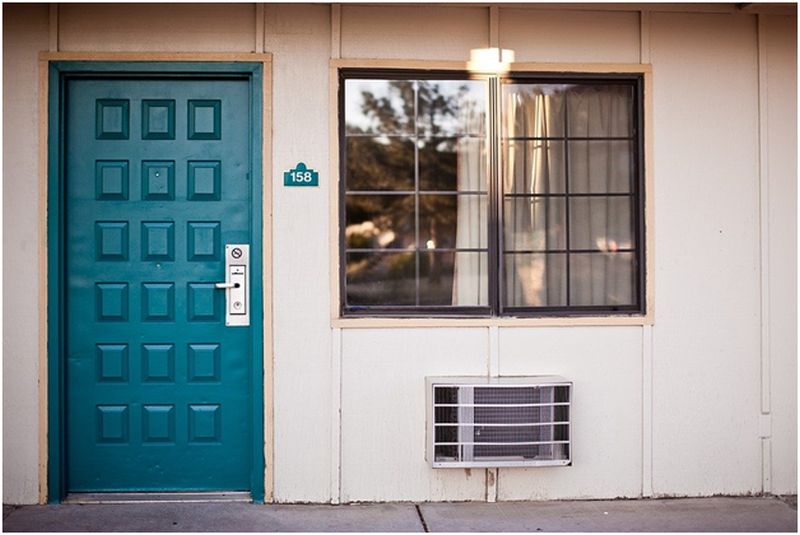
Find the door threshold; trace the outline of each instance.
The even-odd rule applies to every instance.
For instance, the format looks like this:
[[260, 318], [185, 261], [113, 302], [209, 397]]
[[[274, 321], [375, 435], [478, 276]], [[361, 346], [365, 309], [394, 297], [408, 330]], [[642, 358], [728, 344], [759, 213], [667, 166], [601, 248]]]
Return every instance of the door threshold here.
[[62, 503], [67, 504], [119, 504], [142, 503], [210, 503], [222, 502], [227, 503], [233, 502], [246, 503], [252, 503], [251, 492], [233, 491], [228, 492], [119, 492], [97, 493], [69, 493]]

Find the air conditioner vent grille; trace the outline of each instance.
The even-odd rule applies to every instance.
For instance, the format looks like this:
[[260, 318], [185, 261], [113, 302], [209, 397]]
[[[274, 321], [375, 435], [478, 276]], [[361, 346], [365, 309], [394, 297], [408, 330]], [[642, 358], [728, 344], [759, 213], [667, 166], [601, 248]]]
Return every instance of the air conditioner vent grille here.
[[429, 456], [434, 467], [477, 467], [566, 465], [571, 463], [570, 420], [571, 384], [560, 378], [542, 378], [530, 377], [531, 383], [520, 382], [522, 378], [515, 378], [511, 384], [504, 384], [501, 378], [492, 383], [480, 383], [475, 377], [476, 385], [465, 382], [468, 378], [460, 378], [460, 382], [449, 382], [445, 378], [429, 378]]

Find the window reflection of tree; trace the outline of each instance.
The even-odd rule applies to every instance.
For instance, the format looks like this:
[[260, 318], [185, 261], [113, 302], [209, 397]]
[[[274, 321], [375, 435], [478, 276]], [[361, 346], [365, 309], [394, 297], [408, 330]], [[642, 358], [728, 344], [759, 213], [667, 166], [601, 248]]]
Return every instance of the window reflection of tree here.
[[[348, 121], [348, 138], [346, 148], [347, 191], [404, 191], [407, 195], [349, 195], [346, 204], [346, 248], [426, 251], [420, 255], [420, 274], [427, 277], [426, 290], [434, 290], [446, 306], [452, 303], [453, 253], [434, 252], [438, 249], [456, 247], [457, 196], [452, 194], [435, 194], [419, 192], [456, 192], [458, 188], [458, 136], [466, 130], [458, 122], [459, 106], [463, 104], [469, 87], [463, 83], [455, 93], [446, 93], [438, 83], [431, 81], [388, 81], [383, 95], [366, 89], [360, 92], [360, 110], [363, 117], [356, 121]], [[415, 277], [415, 270], [408, 269], [409, 255], [372, 254], [358, 262], [348, 263], [347, 273], [350, 284], [402, 277]]]

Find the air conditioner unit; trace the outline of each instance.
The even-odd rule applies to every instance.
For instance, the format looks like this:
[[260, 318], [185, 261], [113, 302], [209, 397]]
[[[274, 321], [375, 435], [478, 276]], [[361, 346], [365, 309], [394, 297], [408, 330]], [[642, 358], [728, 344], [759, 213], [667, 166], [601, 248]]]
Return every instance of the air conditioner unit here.
[[527, 377], [427, 377], [427, 459], [434, 468], [561, 466], [571, 464], [571, 448], [570, 409], [572, 384], [559, 376], [531, 376]]

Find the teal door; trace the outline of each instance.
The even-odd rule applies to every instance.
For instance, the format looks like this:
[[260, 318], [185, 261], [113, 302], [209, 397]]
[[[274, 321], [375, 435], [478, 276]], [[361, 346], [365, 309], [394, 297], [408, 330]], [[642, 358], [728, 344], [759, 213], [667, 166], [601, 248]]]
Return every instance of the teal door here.
[[[252, 185], [252, 131], [250, 83], [247, 79], [109, 78], [70, 78], [65, 85], [64, 140], [66, 369], [66, 488], [69, 492], [250, 490], [256, 456], [253, 422], [257, 420], [254, 392], [253, 336], [260, 314], [252, 314], [251, 326], [225, 326], [226, 290], [214, 286], [225, 279], [225, 244], [254, 244], [254, 189]], [[259, 270], [250, 275], [251, 293], [261, 292]]]

